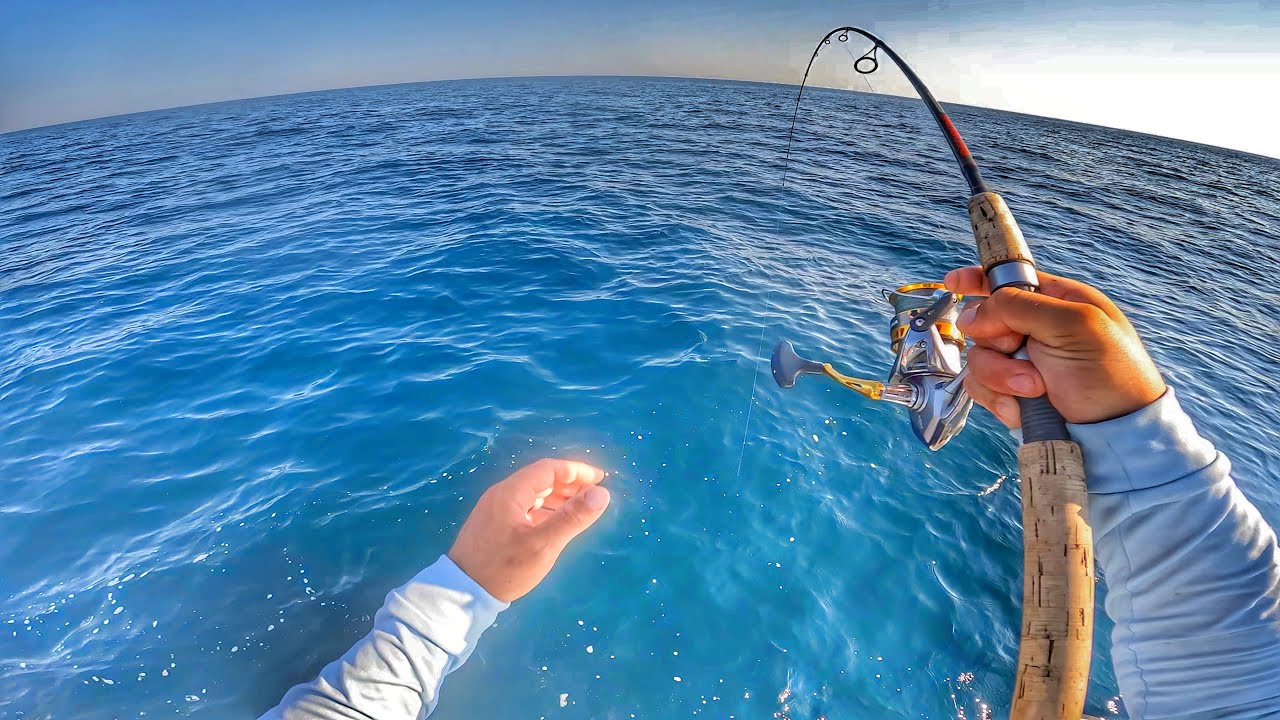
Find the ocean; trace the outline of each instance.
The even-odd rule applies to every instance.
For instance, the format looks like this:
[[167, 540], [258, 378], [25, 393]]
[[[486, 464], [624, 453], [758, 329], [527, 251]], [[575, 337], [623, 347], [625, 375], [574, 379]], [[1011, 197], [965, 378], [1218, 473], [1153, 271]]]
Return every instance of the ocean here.
[[[480, 492], [514, 468], [544, 455], [582, 458], [608, 469], [614, 504], [538, 589], [500, 617], [466, 667], [448, 678], [436, 719], [1001, 718], [1008, 709], [1019, 630], [1021, 537], [1014, 440], [983, 411], [940, 453], [921, 447], [900, 410], [814, 380], [782, 392], [769, 377], [767, 353], [780, 338], [855, 375], [884, 378], [891, 362], [881, 289], [940, 276], [975, 259], [964, 186], [936, 126], [916, 99], [811, 89], [801, 110], [787, 185], [780, 184], [794, 86], [653, 78], [545, 78], [425, 83], [275, 97], [118, 117], [0, 135], [0, 716], [19, 718], [255, 717], [366, 633], [385, 593], [442, 554]], [[993, 186], [1009, 201], [1044, 270], [1088, 280], [1110, 293], [1131, 316], [1198, 427], [1232, 458], [1236, 480], [1273, 523], [1280, 522], [1276, 290], [1280, 245], [1280, 161], [1176, 140], [956, 105], [949, 109]], [[1109, 624], [1100, 608], [1088, 710], [1110, 718], [1123, 713], [1109, 657]]]

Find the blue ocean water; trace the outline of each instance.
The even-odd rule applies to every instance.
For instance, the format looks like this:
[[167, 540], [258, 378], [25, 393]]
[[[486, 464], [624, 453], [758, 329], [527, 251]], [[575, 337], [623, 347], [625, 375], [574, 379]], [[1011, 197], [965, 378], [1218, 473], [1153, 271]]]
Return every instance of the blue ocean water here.
[[[17, 718], [254, 717], [364, 634], [385, 593], [441, 554], [480, 491], [516, 466], [545, 455], [581, 457], [611, 470], [615, 505], [538, 590], [500, 618], [468, 666], [448, 680], [437, 718], [973, 718], [1006, 714], [1016, 652], [1021, 544], [1013, 441], [985, 414], [939, 454], [921, 449], [898, 410], [813, 381], [780, 392], [759, 360], [780, 337], [861, 375], [884, 376], [890, 361], [880, 288], [937, 277], [973, 258], [962, 185], [936, 129], [917, 100], [815, 89], [805, 98], [787, 187], [778, 186], [794, 87], [708, 81], [598, 78], [430, 83], [279, 97], [119, 117], [0, 136], [0, 716]], [[1280, 269], [1280, 161], [1171, 140], [1008, 113], [957, 107], [951, 112], [993, 184], [1007, 196], [1044, 268], [1094, 281], [1129, 311], [1201, 429], [1232, 457], [1239, 482], [1272, 521], [1280, 521], [1277, 408], [1274, 278]], [[1100, 614], [1089, 710], [1109, 717], [1117, 690], [1108, 655], [1110, 623]]]

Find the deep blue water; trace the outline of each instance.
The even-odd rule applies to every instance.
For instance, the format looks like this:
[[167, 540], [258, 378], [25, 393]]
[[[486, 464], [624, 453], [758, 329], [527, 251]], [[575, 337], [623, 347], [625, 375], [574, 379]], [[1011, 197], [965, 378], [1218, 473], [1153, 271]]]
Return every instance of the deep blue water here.
[[[420, 84], [273, 98], [142, 114], [0, 136], [0, 717], [254, 717], [365, 633], [384, 593], [442, 553], [479, 492], [517, 465], [544, 455], [580, 456], [613, 471], [614, 506], [540, 589], [502, 616], [468, 666], [448, 680], [438, 718], [972, 718], [1007, 708], [1016, 649], [1021, 548], [1016, 482], [997, 483], [1015, 468], [1014, 443], [985, 414], [937, 455], [920, 448], [899, 411], [815, 382], [781, 393], [758, 358], [780, 337], [865, 375], [883, 377], [890, 361], [880, 288], [937, 277], [973, 257], [961, 183], [938, 133], [916, 100], [819, 90], [806, 98], [788, 187], [778, 186], [793, 87], [649, 79], [538, 79]], [[993, 184], [1007, 196], [1045, 268], [1094, 281], [1126, 307], [1202, 429], [1232, 457], [1239, 482], [1273, 522], [1280, 520], [1277, 362], [1274, 278], [1280, 270], [1280, 162], [1188, 143], [1032, 117], [958, 107], [952, 113]], [[1100, 619], [1089, 709], [1103, 715], [1116, 692], [1105, 616]], [[744, 449], [744, 423], [754, 379], [760, 380]]]

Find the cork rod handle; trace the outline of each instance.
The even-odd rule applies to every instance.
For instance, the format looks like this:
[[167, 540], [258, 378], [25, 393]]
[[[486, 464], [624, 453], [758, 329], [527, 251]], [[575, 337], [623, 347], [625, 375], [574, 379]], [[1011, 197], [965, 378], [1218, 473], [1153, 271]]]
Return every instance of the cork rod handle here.
[[[1024, 443], [1019, 451], [1024, 535], [1024, 567], [1021, 636], [1010, 720], [1079, 720], [1082, 716], [1091, 660], [1095, 593], [1092, 531], [1086, 520], [1087, 496], [1083, 459], [1079, 446], [1069, 440], [1063, 420], [1045, 398], [1021, 399]], [[1031, 288], [1016, 278], [1035, 278], [1033, 258], [1013, 215], [997, 193], [981, 192], [969, 199], [969, 214], [982, 266], [995, 285], [997, 275], [1015, 279], [1011, 283]], [[1010, 263], [1022, 264], [1014, 273], [994, 269]]]
[[1001, 196], [993, 192], [984, 192], [972, 196], [968, 203], [968, 210], [982, 267], [989, 273], [994, 266], [1013, 261], [1024, 262], [1034, 266], [1034, 262], [1029, 248], [1010, 210]]
[[1092, 531], [1085, 518], [1087, 496], [1082, 455], [1078, 444], [1068, 441], [1041, 441], [1024, 444], [1019, 450], [1024, 536], [1023, 600], [1020, 645], [1010, 720], [1078, 720], [1083, 713], [1091, 660], [1094, 607], [1093, 544]]

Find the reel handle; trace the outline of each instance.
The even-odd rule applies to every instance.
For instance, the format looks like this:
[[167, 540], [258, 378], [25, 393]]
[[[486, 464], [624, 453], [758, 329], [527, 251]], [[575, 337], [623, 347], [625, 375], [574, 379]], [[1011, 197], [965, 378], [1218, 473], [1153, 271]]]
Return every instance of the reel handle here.
[[776, 345], [771, 358], [771, 371], [775, 381], [781, 388], [788, 389], [794, 387], [797, 378], [804, 374], [817, 374], [824, 375], [847, 388], [856, 392], [872, 400], [888, 402], [913, 408], [917, 405], [919, 400], [917, 391], [913, 386], [902, 383], [887, 384], [878, 381], [852, 377], [839, 372], [831, 363], [820, 362], [803, 358], [796, 353], [792, 342], [783, 340]]
[[[1075, 720], [1082, 716], [1092, 654], [1095, 585], [1092, 530], [1086, 520], [1087, 494], [1082, 452], [1070, 439], [1063, 418], [1046, 398], [1019, 398], [1023, 424], [1023, 444], [1019, 450], [1024, 535], [1023, 614], [1011, 720]], [[1009, 286], [1035, 291], [1039, 285], [1031, 252], [1008, 206], [997, 193], [981, 191], [970, 198], [968, 208], [979, 256], [993, 290]], [[1025, 348], [1014, 354], [1025, 356]]]

